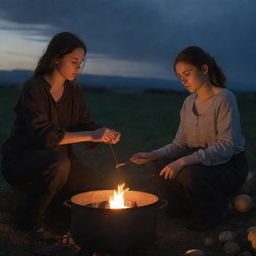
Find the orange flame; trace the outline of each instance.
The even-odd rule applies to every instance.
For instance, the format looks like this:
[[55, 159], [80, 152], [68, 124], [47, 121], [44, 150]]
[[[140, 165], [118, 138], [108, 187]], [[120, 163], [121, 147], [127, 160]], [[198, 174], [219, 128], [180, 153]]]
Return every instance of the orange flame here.
[[124, 197], [124, 193], [128, 191], [130, 189], [128, 188], [124, 189], [125, 183], [122, 183], [124, 184], [118, 185], [118, 186], [117, 192], [115, 189], [113, 196], [110, 196], [109, 205], [110, 203], [110, 208], [113, 209], [128, 208], [125, 204]]

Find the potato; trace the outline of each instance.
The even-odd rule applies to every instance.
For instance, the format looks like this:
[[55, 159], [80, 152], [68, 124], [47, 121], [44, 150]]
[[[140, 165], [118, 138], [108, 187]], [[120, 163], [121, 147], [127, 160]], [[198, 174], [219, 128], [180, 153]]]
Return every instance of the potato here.
[[232, 241], [234, 238], [234, 233], [230, 231], [224, 231], [220, 233], [218, 239], [219, 237], [219, 241], [221, 242], [225, 242]]
[[252, 231], [256, 230], [256, 226], [252, 226], [250, 227], [246, 230], [247, 232], [248, 233]]
[[229, 256], [237, 255], [240, 251], [240, 247], [237, 243], [233, 242], [226, 242], [224, 245], [224, 250], [226, 255], [231, 255]]
[[251, 245], [255, 252], [256, 248], [256, 240], [255, 239], [251, 241]]
[[249, 232], [247, 236], [248, 241], [253, 242], [251, 241], [256, 240], [256, 230], [253, 230]]
[[233, 205], [234, 209], [238, 211], [238, 212], [245, 213], [249, 211], [253, 208], [253, 202], [250, 196], [246, 194], [242, 194], [235, 196], [235, 197], [233, 201]]
[[210, 247], [212, 247], [216, 242], [214, 238], [210, 237], [206, 237], [206, 239], [204, 241], [205, 246]]

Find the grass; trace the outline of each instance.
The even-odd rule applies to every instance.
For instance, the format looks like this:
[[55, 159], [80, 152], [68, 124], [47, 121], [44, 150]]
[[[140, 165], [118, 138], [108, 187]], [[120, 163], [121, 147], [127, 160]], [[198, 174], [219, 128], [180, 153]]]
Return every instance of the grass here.
[[[186, 95], [160, 94], [129, 93], [113, 92], [104, 92], [100, 93], [90, 92], [86, 92], [86, 102], [92, 116], [98, 123], [121, 132], [122, 136], [120, 142], [113, 147], [120, 162], [128, 160], [131, 155], [137, 152], [153, 150], [166, 144], [172, 141], [177, 129], [179, 120], [179, 111]], [[243, 133], [247, 142], [247, 154], [250, 168], [256, 168], [256, 148], [255, 144], [256, 140], [256, 111], [252, 109], [256, 108], [256, 94], [239, 94], [238, 99]], [[19, 93], [19, 89], [0, 89], [0, 117], [0, 147], [8, 135], [14, 118], [14, 109]], [[84, 151], [82, 146], [76, 146], [75, 150], [79, 153], [81, 158], [91, 166], [98, 168], [109, 167], [113, 164], [113, 158], [108, 146], [102, 144], [92, 151]]]

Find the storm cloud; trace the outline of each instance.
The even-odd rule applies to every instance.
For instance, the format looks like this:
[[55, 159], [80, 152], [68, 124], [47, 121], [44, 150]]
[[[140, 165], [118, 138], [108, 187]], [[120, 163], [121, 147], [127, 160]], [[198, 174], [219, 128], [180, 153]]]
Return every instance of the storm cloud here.
[[[183, 48], [190, 45], [199, 45], [212, 54], [216, 58], [232, 80], [241, 82], [245, 81], [251, 84], [256, 84], [255, 74], [256, 68], [256, 34], [254, 30], [256, 19], [256, 2], [252, 0], [135, 0], [120, 0], [116, 1], [104, 0], [77, 0], [73, 1], [67, 0], [15, 0], [11, 1], [4, 0], [0, 1], [0, 17], [4, 20], [19, 23], [19, 31], [24, 30], [23, 36], [35, 40], [44, 40], [61, 31], [72, 31], [84, 39], [88, 46], [90, 53], [112, 59], [148, 63], [161, 66], [169, 72], [171, 62], [177, 53]], [[14, 27], [5, 29], [16, 29]]]

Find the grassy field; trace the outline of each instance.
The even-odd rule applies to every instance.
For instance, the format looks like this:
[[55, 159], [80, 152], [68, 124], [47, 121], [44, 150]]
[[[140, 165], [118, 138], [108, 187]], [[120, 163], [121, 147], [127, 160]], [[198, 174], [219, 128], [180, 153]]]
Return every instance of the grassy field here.
[[[93, 92], [86, 92], [86, 98], [87, 104], [92, 116], [98, 123], [121, 132], [122, 136], [120, 143], [114, 146], [119, 162], [128, 160], [131, 154], [142, 151], [147, 151], [155, 149], [168, 143], [172, 140], [176, 132], [179, 120], [179, 110], [186, 95], [160, 94], [129, 93], [107, 92], [97, 93]], [[250, 168], [256, 168], [256, 112], [254, 108], [256, 108], [256, 94], [237, 94], [241, 118], [243, 133], [247, 142], [247, 152]], [[13, 110], [19, 94], [19, 89], [0, 89], [0, 102], [1, 106], [0, 111], [0, 147], [8, 135], [14, 116]], [[74, 148], [80, 155], [81, 158], [91, 166], [98, 168], [111, 168], [113, 165], [113, 158], [110, 150], [107, 145], [100, 145], [95, 149], [87, 152], [80, 144]]]

